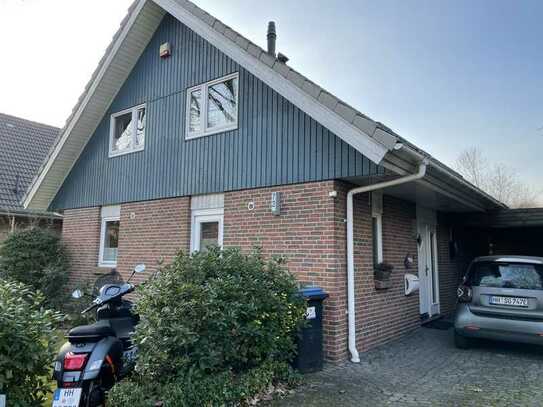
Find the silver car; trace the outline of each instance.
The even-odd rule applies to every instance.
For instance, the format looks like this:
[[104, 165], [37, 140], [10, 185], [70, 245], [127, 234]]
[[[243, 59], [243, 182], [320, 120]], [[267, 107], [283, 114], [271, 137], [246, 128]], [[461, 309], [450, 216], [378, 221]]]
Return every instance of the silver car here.
[[455, 346], [464, 349], [469, 346], [473, 338], [483, 338], [495, 340], [527, 343], [534, 344], [543, 344], [543, 257], [513, 256], [488, 256], [476, 258], [471, 264], [458, 291], [458, 303], [456, 311], [454, 329]]

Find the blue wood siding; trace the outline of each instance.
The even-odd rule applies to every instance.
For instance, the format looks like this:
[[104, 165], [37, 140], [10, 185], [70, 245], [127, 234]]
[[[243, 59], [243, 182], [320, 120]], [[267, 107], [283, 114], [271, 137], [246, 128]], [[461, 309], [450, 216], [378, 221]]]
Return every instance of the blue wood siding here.
[[[377, 166], [237, 64], [171, 16], [166, 15], [149, 44], [122, 87], [53, 201], [51, 209], [75, 208], [242, 189], [382, 173], [383, 169]], [[239, 71], [239, 129], [196, 139], [185, 141], [186, 88]], [[111, 114], [141, 103], [147, 103], [146, 141], [144, 151], [108, 158], [108, 151], [110, 119]], [[172, 56], [164, 61], [158, 57], [160, 44], [167, 41], [172, 44]]]

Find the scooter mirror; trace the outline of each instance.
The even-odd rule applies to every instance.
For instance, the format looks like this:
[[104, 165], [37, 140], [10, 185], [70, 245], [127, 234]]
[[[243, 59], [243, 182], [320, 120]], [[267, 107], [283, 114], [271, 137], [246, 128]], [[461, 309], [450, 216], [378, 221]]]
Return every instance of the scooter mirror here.
[[72, 294], [71, 294], [74, 299], [81, 299], [79, 298], [83, 297], [83, 292], [79, 289], [77, 289], [73, 291]]
[[145, 271], [146, 269], [146, 268], [145, 264], [139, 264], [135, 266], [134, 271], [137, 273], [141, 273]]

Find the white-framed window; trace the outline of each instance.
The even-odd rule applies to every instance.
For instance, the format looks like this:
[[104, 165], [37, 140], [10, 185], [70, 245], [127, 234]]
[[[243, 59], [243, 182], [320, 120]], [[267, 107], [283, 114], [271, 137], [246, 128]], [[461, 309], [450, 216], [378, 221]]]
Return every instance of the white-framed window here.
[[239, 74], [235, 73], [188, 89], [187, 90], [186, 113], [186, 130], [185, 139], [189, 140], [195, 138], [235, 129], [238, 127], [239, 83]]
[[117, 258], [119, 238], [120, 218], [120, 206], [104, 206], [101, 211], [101, 222], [100, 243], [98, 267], [109, 267], [113, 268], [117, 266]]
[[223, 242], [223, 224], [224, 214], [223, 209], [201, 209], [201, 210], [192, 210], [191, 235], [191, 252], [198, 251], [205, 251], [210, 246], [214, 245], [222, 248]]
[[373, 249], [373, 259], [374, 265], [378, 264], [383, 262], [383, 235], [382, 224], [383, 202], [383, 197], [382, 192], [378, 191], [374, 191], [371, 195], [372, 199], [372, 227]]
[[113, 114], [111, 115], [110, 124], [109, 158], [133, 152], [144, 150], [145, 138], [146, 116], [146, 105], [142, 104]]
[[191, 197], [191, 252], [198, 251], [203, 251], [211, 245], [216, 245], [222, 248], [223, 242], [224, 194], [208, 194]]

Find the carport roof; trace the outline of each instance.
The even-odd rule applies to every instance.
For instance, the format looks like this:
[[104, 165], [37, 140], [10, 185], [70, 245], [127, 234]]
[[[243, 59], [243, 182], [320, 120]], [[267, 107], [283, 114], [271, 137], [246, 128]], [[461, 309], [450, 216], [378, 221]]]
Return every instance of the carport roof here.
[[483, 227], [488, 228], [505, 228], [528, 227], [543, 227], [543, 208], [523, 208], [521, 209], [504, 209], [496, 211], [491, 211], [484, 213], [475, 213], [464, 215], [458, 220], [467, 226]]

